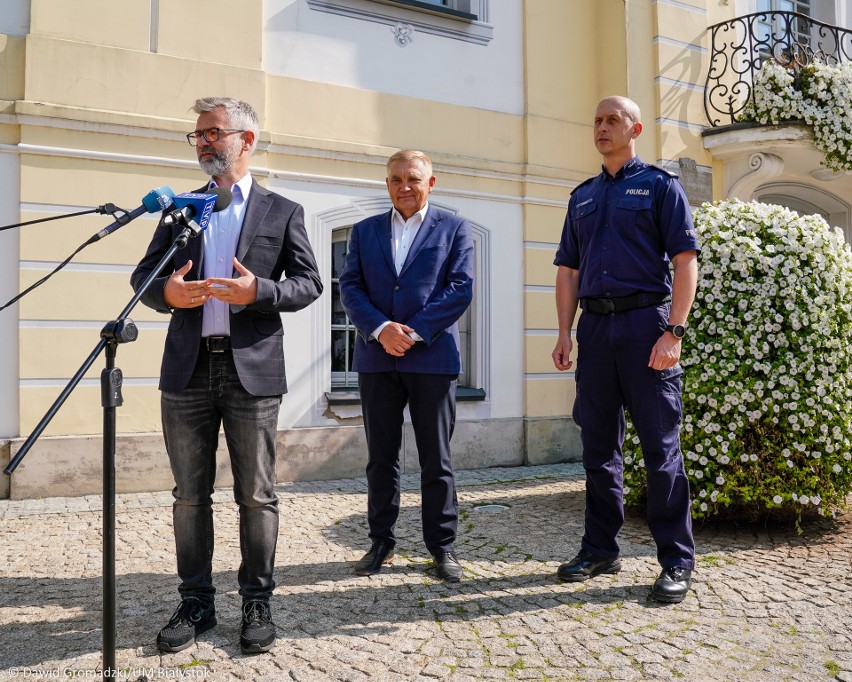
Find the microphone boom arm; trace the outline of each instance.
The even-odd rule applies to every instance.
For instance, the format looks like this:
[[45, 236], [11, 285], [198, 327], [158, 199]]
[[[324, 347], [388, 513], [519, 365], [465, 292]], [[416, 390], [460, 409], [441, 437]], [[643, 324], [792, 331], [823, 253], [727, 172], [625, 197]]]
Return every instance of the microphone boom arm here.
[[[98, 343], [48, 410], [44, 416], [3, 471], [8, 475], [11, 475], [62, 406], [108, 343], [109, 339], [104, 336], [102, 331], [102, 337]], [[114, 321], [108, 324], [120, 329], [123, 322], [145, 293], [153, 281], [161, 272], [177, 250], [185, 246], [190, 236], [193, 236], [193, 229], [187, 225], [176, 238], [171, 246], [125, 307]]]

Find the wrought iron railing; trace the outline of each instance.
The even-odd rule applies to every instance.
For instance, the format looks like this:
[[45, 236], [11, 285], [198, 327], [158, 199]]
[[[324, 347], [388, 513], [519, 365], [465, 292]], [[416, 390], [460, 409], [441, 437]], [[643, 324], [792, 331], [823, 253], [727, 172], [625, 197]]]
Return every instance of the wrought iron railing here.
[[705, 88], [705, 110], [710, 125], [716, 127], [736, 122], [737, 116], [753, 98], [752, 82], [763, 62], [770, 58], [795, 70], [816, 60], [833, 65], [852, 60], [852, 30], [826, 24], [800, 13], [768, 11], [743, 16], [710, 27], [711, 33], [710, 63]]

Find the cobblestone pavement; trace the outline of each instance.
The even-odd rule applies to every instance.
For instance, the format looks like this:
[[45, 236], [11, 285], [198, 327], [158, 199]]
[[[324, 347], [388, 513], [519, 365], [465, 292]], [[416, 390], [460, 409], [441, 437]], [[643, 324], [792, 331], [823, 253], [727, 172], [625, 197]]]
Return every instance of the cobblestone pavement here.
[[[365, 480], [361, 479], [278, 485], [281, 519], [273, 613], [279, 639], [271, 653], [246, 657], [238, 651], [239, 623], [237, 515], [229, 491], [216, 492], [216, 549], [214, 565], [219, 625], [182, 653], [160, 655], [153, 640], [177, 604], [169, 493], [120, 495], [117, 499], [117, 655], [120, 679], [294, 680], [311, 682], [329, 680], [671, 680], [767, 682], [837, 680], [852, 682], [852, 515], [806, 524], [802, 536], [788, 527], [708, 524], [695, 530], [699, 556], [693, 591], [681, 605], [660, 605], [646, 598], [659, 569], [643, 519], [629, 518], [622, 533], [623, 571], [578, 584], [563, 584], [554, 579], [557, 565], [575, 554], [582, 527], [583, 479], [577, 464], [540, 467], [459, 472], [461, 519], [458, 552], [466, 569], [463, 582], [451, 586], [436, 580], [420, 538], [418, 477], [405, 475], [398, 555], [393, 565], [370, 579], [353, 576], [350, 565], [367, 549]], [[94, 679], [101, 664], [101, 498], [95, 497], [0, 502], [0, 679]]]

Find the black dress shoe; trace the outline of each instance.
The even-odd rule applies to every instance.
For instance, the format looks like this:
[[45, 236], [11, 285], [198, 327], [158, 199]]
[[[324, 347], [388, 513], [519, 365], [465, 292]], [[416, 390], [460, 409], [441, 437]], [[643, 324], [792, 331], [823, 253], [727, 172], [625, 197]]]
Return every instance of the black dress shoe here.
[[463, 573], [463, 569], [453, 552], [440, 552], [433, 555], [436, 573], [440, 578], [447, 582], [460, 582]]
[[668, 603], [678, 603], [684, 600], [689, 590], [691, 583], [692, 571], [681, 567], [675, 567], [664, 569], [652, 587], [650, 595], [653, 600]]
[[579, 582], [601, 574], [617, 574], [621, 568], [621, 564], [619, 558], [601, 557], [581, 549], [577, 556], [569, 562], [560, 565], [557, 571], [557, 577], [561, 580], [571, 582]]
[[390, 562], [394, 555], [394, 550], [393, 545], [385, 541], [377, 541], [372, 544], [370, 549], [354, 566], [354, 574], [361, 576], [368, 576], [376, 574], [380, 571], [383, 564]]

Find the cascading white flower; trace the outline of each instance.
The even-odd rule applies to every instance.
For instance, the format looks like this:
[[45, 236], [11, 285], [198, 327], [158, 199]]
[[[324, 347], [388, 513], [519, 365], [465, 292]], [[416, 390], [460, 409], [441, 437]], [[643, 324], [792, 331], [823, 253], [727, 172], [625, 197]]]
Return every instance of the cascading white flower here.
[[[684, 418], [681, 434], [685, 464], [693, 494], [693, 514], [696, 518], [718, 515], [788, 515], [798, 520], [805, 513], [833, 514], [852, 490], [852, 342], [852, 251], [838, 228], [830, 228], [820, 216], [802, 216], [780, 206], [725, 201], [703, 205], [694, 216], [702, 250], [698, 289], [683, 350], [684, 382]], [[625, 502], [637, 505], [646, 495], [644, 463], [636, 432], [630, 424], [624, 448]]]
[[830, 65], [815, 61], [794, 71], [772, 60], [766, 60], [756, 74], [752, 89], [752, 98], [738, 117], [739, 121], [755, 121], [763, 125], [774, 125], [791, 121], [802, 121], [812, 127], [815, 146], [823, 152], [826, 167], [838, 171], [852, 171], [852, 111], [848, 105], [852, 98], [852, 62]]

